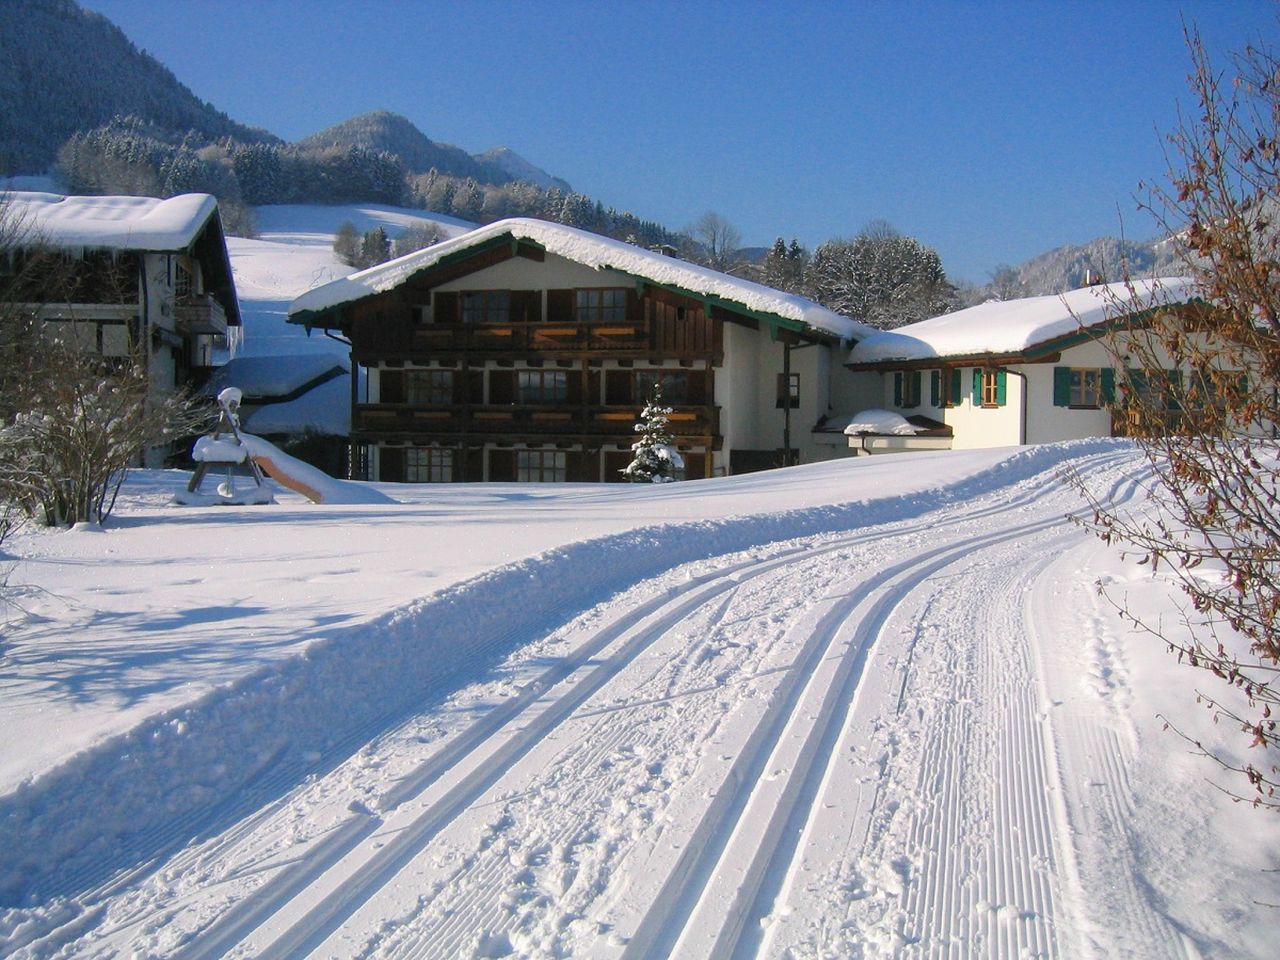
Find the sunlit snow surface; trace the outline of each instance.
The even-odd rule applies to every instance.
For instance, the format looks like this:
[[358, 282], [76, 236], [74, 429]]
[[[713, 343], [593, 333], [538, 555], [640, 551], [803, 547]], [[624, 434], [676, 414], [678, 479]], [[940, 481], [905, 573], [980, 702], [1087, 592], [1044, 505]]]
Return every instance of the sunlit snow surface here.
[[0, 663], [0, 950], [20, 956], [1153, 956], [1271, 957], [1279, 892], [1275, 819], [1230, 802], [1206, 780], [1219, 774], [1163, 728], [1158, 714], [1176, 716], [1194, 734], [1227, 739], [1192, 702], [1190, 675], [1155, 642], [1128, 632], [1094, 583], [1145, 611], [1173, 611], [1171, 588], [1062, 518], [1081, 505], [1058, 471], [1075, 463], [1097, 492], [1141, 509], [1143, 462], [1121, 443], [1097, 441], [1030, 449], [887, 456], [670, 485], [376, 485], [398, 504], [317, 506], [281, 489], [270, 507], [168, 507], [185, 473], [138, 473], [105, 530], [26, 531], [10, 541], [9, 605]]

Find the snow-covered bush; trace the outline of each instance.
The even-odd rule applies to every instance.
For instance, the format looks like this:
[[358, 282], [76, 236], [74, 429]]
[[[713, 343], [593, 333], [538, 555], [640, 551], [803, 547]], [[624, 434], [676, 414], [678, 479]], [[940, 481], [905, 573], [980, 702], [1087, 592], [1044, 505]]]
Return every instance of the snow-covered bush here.
[[[197, 431], [207, 416], [179, 395], [150, 396], [145, 368], [140, 358], [110, 359], [75, 349], [55, 337], [32, 330], [5, 358], [19, 375], [3, 377], [3, 407], [6, 413], [0, 432], [0, 498], [45, 525], [69, 526], [79, 522], [101, 523], [110, 515], [122, 479], [147, 446], [162, 444]], [[10, 318], [10, 330], [22, 321]]]
[[663, 406], [660, 387], [655, 386], [653, 396], [642, 412], [641, 419], [633, 428], [641, 436], [632, 444], [633, 460], [621, 472], [629, 481], [658, 483], [675, 481], [677, 472], [683, 468], [684, 462], [667, 427], [672, 408]]

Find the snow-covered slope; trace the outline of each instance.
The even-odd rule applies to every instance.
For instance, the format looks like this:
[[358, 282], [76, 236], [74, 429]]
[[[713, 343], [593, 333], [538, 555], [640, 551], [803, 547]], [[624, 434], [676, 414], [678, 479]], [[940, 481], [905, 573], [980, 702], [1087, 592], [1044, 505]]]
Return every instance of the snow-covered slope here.
[[654, 956], [1271, 956], [1280, 824], [1228, 800], [1205, 780], [1216, 773], [1162, 728], [1159, 713], [1177, 717], [1194, 735], [1221, 738], [1161, 645], [1128, 631], [1093, 586], [1099, 580], [1143, 610], [1172, 610], [1171, 588], [1063, 519], [1082, 503], [1057, 477], [1069, 459], [1099, 495], [1140, 507], [1144, 464], [1124, 443], [1096, 441], [1029, 449], [871, 458], [656, 487], [551, 485], [384, 486], [400, 504], [317, 507], [281, 491], [276, 506], [179, 509], [162, 505], [183, 474], [139, 474], [109, 530], [28, 531], [15, 540], [0, 689], [0, 953], [21, 956]]
[[296, 354], [310, 351], [349, 354], [349, 346], [319, 335], [308, 337], [303, 329], [286, 323], [288, 304], [297, 296], [313, 288], [351, 273], [352, 268], [340, 262], [332, 251], [333, 238], [340, 224], [349, 220], [362, 233], [381, 225], [392, 239], [410, 227], [434, 226], [448, 238], [470, 230], [474, 225], [447, 216], [416, 210], [373, 204], [356, 205], [278, 205], [253, 208], [260, 236], [256, 239], [228, 237], [228, 245], [244, 326], [237, 354], [251, 356]]

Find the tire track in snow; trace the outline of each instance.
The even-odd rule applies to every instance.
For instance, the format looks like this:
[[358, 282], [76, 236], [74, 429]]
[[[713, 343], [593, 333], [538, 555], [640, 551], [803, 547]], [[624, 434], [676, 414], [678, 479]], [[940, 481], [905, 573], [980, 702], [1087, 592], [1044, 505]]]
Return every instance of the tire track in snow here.
[[[364, 901], [405, 865], [437, 833], [609, 679], [669, 629], [707, 602], [750, 578], [763, 576], [800, 554], [813, 555], [813, 549], [805, 545], [765, 561], [746, 561], [690, 581], [686, 587], [665, 593], [632, 610], [582, 643], [571, 658], [553, 668], [515, 697], [480, 720], [445, 751], [397, 787], [384, 807], [410, 807], [416, 815], [374, 818], [352, 828], [317, 859], [308, 858], [272, 884], [270, 890], [242, 901], [183, 951], [182, 956], [197, 959], [219, 956], [257, 929], [305, 889], [312, 896], [322, 877], [378, 831], [395, 837], [355, 867], [338, 870], [320, 904], [309, 906], [256, 955], [264, 958], [297, 956], [317, 945]], [[496, 735], [519, 715], [534, 708], [545, 692], [586, 665], [615, 641], [622, 641], [621, 649], [537, 713], [520, 731], [503, 740]], [[466, 771], [422, 812], [409, 803], [459, 767]], [[837, 545], [823, 549], [824, 554], [841, 548]]]
[[[732, 780], [740, 785], [732, 811], [710, 811], [701, 828], [710, 834], [703, 843], [691, 842], [686, 849], [697, 850], [672, 873], [673, 880], [641, 923], [623, 956], [733, 956], [767, 877], [784, 875], [796, 852], [789, 840], [806, 821], [849, 709], [859, 689], [866, 657], [890, 616], [919, 585], [969, 553], [1063, 523], [1059, 518], [1019, 526], [998, 534], [965, 538], [891, 567], [861, 585], [858, 593], [833, 607], [814, 635], [809, 662], [798, 666], [799, 679], [813, 685], [778, 703], [768, 738]], [[788, 776], [780, 783], [763, 779], [764, 769], [785, 768]], [[817, 676], [816, 664], [831, 659], [841, 665], [827, 676]]]
[[[872, 686], [848, 717], [849, 740], [833, 752], [826, 790], [848, 790], [850, 783], [875, 781], [874, 800], [831, 796], [825, 807], [817, 803], [806, 835], [828, 838], [824, 849], [814, 842], [793, 862], [776, 898], [763, 895], [752, 915], [769, 921], [756, 940], [744, 939], [739, 955], [868, 955], [989, 956], [1056, 955], [1054, 839], [1060, 828], [1045, 788], [1051, 783], [1039, 732], [1043, 720], [1031, 683], [1034, 673], [1020, 630], [1025, 591], [1052, 559], [1057, 536], [1047, 543], [1025, 531], [1005, 540], [1006, 567], [999, 568], [1001, 551], [988, 548], [975, 564], [957, 556], [957, 568], [965, 569], [967, 597], [957, 605], [958, 592], [940, 584], [904, 607], [905, 620], [887, 622], [888, 635], [912, 637], [898, 654], [900, 683], [881, 675], [877, 687], [895, 691], [889, 698]], [[804, 914], [834, 894], [848, 898], [851, 912], [844, 925], [806, 932]], [[877, 763], [851, 756], [848, 743], [866, 744], [877, 725], [887, 727], [886, 752]], [[1132, 497], [1135, 484], [1121, 476], [1112, 488], [1111, 497]], [[906, 697], [922, 685], [927, 702], [910, 703]], [[844, 836], [847, 854], [829, 840]], [[940, 641], [916, 650], [929, 634]], [[890, 661], [893, 643], [877, 660]], [[943, 630], [924, 625], [944, 621]]]

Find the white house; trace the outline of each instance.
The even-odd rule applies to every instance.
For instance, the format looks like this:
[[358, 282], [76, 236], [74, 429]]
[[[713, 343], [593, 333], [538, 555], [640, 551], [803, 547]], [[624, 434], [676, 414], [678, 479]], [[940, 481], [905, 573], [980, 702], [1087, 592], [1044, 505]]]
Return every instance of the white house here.
[[1120, 368], [1102, 340], [1112, 331], [1141, 323], [1141, 313], [1158, 305], [1176, 306], [1194, 299], [1190, 280], [1175, 278], [1137, 282], [1132, 288], [1119, 284], [1089, 286], [1059, 295], [990, 302], [893, 330], [878, 332], [858, 342], [850, 352], [845, 366], [856, 376], [875, 378], [880, 400], [875, 406], [909, 419], [920, 429], [919, 437], [870, 433], [849, 436], [849, 445], [867, 453], [948, 446], [958, 449], [1041, 443], [1077, 438], [1115, 435], [1124, 431], [1123, 423], [1114, 423], [1110, 404], [1119, 382], [1148, 383], [1154, 372]]

